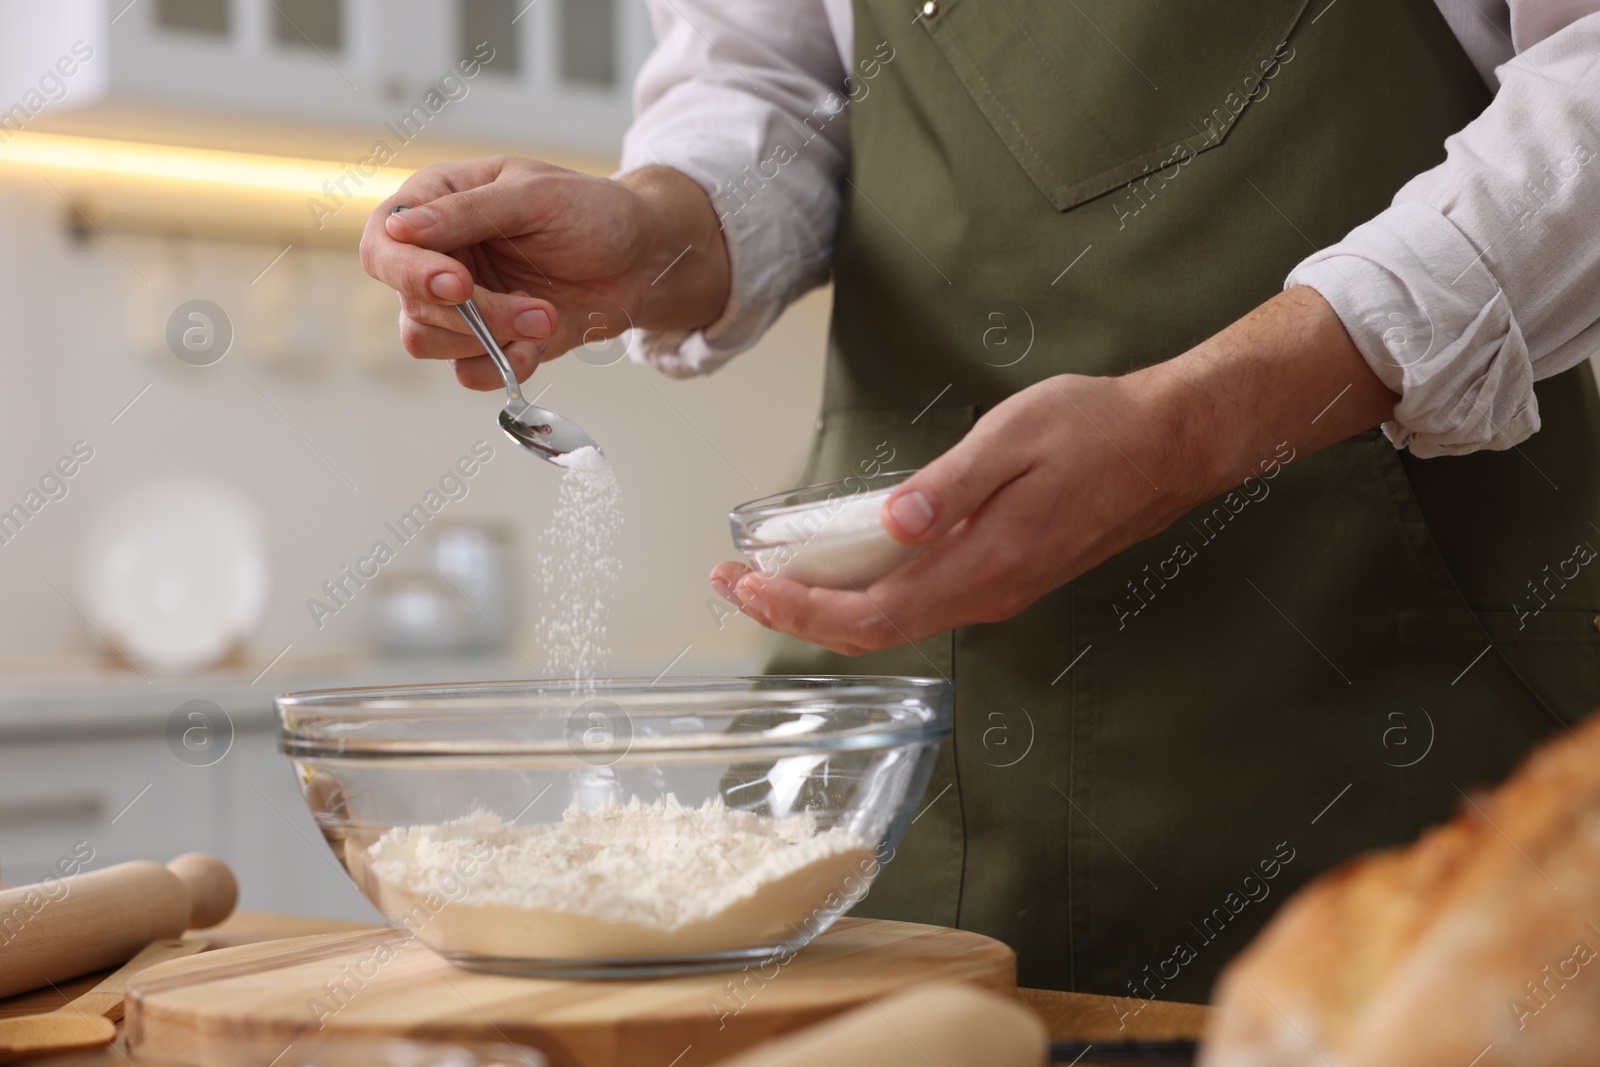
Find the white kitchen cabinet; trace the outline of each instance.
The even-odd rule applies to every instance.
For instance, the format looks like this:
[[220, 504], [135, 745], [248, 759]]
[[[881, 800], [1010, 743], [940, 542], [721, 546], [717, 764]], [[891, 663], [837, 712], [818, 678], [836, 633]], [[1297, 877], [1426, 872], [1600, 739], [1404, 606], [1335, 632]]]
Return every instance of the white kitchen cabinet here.
[[[209, 851], [229, 862], [241, 885], [240, 907], [330, 918], [383, 921], [338, 867], [299, 794], [290, 760], [280, 750], [272, 695], [279, 690], [519, 677], [523, 665], [494, 657], [348, 664], [342, 668], [279, 666], [267, 681], [256, 666], [200, 677], [160, 677], [147, 681], [126, 671], [87, 669], [52, 681], [15, 678], [0, 681], [0, 883], [19, 884], [40, 879], [81, 841], [95, 850], [89, 870], [137, 858], [165, 862], [185, 851]], [[190, 701], [204, 700], [224, 714], [233, 732], [226, 754], [204, 766], [211, 751], [185, 761], [172, 745], [180, 745]], [[173, 718], [179, 718], [177, 742], [168, 741]]]
[[[0, 124], [12, 103], [44, 100], [43, 107], [24, 118], [41, 129], [61, 114], [99, 107], [149, 117], [206, 113], [285, 124], [305, 123], [365, 131], [399, 149], [400, 133], [612, 153], [629, 119], [631, 82], [653, 39], [643, 0], [52, 0], [0, 0]], [[52, 79], [49, 71], [81, 41], [94, 53], [68, 76]], [[461, 78], [461, 60], [493, 50], [493, 58], [471, 78]], [[48, 92], [29, 96], [43, 77]]]
[[212, 775], [177, 761], [159, 733], [152, 736], [118, 737], [97, 740], [8, 743], [0, 752], [0, 877], [8, 883], [32, 882], [44, 876], [61, 859], [71, 857], [81, 841], [93, 849], [92, 869], [134, 858], [171, 857], [181, 852], [209, 848], [222, 836], [223, 822], [212, 799]]
[[211, 851], [228, 862], [241, 882], [241, 907], [326, 917], [381, 921], [336, 865], [299, 796], [288, 759], [276, 750], [276, 735], [262, 727], [236, 733], [227, 755], [211, 767], [193, 767], [174, 756], [160, 727], [144, 735], [75, 740], [10, 741], [0, 748], [0, 879], [11, 885], [39, 880], [62, 859], [85, 855], [83, 841], [94, 851], [88, 870], [134, 859], [168, 860], [184, 851]]

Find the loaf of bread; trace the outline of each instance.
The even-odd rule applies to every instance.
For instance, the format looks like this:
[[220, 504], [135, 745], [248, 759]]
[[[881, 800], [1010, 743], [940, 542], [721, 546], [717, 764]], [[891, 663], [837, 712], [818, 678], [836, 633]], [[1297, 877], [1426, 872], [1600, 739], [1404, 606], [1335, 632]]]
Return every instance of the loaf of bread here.
[[1359, 858], [1322, 877], [1291, 899], [1250, 947], [1226, 968], [1218, 983], [1200, 1067], [1571, 1067], [1600, 1063], [1600, 715], [1533, 753], [1511, 779], [1490, 794], [1464, 798], [1456, 818], [1407, 847]]

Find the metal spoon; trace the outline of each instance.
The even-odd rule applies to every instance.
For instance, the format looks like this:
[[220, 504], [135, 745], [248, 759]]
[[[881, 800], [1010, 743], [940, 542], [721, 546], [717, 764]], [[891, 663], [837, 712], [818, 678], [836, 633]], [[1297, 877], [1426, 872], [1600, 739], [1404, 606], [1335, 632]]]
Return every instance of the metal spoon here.
[[499, 424], [505, 433], [525, 449], [548, 461], [556, 462], [557, 458], [582, 448], [591, 447], [600, 452], [598, 444], [575, 422], [551, 411], [533, 405], [523, 398], [517, 378], [508, 359], [486, 324], [471, 298], [456, 307], [504, 377], [508, 398], [498, 417]]

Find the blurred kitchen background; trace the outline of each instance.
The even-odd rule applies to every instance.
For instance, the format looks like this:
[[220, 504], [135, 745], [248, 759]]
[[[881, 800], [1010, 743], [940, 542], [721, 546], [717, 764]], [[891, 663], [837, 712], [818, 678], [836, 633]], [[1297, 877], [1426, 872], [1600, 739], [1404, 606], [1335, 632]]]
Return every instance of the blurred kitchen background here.
[[[630, 82], [653, 40], [641, 0], [0, 0], [0, 559], [0, 881], [31, 881], [85, 840], [99, 865], [207, 848], [235, 865], [247, 907], [375, 919], [324, 849], [276, 743], [271, 696], [297, 687], [535, 676], [543, 667], [537, 558], [559, 472], [515, 450], [493, 423], [503, 396], [463, 391], [445, 366], [413, 362], [397, 344], [395, 295], [361, 272], [355, 244], [371, 208], [411, 171], [432, 162], [493, 153], [526, 154], [601, 175], [613, 170], [630, 112]], [[763, 343], [711, 378], [676, 383], [630, 363], [619, 340], [546, 365], [526, 387], [602, 442], [622, 481], [627, 513], [609, 635], [617, 675], [740, 673], [754, 665], [756, 627], [715, 607], [704, 576], [731, 552], [725, 512], [735, 503], [794, 484], [815, 416], [829, 298], [823, 293], [796, 305]], [[360, 587], [347, 577], [382, 539], [396, 555]], [[420, 505], [428, 520], [415, 539], [400, 520]]]

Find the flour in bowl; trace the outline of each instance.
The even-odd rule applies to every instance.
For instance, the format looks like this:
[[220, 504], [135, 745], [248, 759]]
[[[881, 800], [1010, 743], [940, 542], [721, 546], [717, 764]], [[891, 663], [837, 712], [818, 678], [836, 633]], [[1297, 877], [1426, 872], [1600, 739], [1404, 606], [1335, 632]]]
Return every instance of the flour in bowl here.
[[600, 959], [691, 955], [773, 945], [816, 931], [823, 914], [835, 914], [861, 894], [878, 865], [870, 842], [841, 828], [818, 829], [810, 813], [777, 818], [728, 808], [717, 797], [699, 808], [683, 809], [670, 794], [663, 803], [616, 802], [594, 809], [568, 808], [560, 823], [519, 825], [482, 810], [450, 823], [390, 829], [363, 856], [385, 913], [393, 918], [423, 907], [432, 917], [415, 931], [423, 942], [441, 952], [535, 959]]

